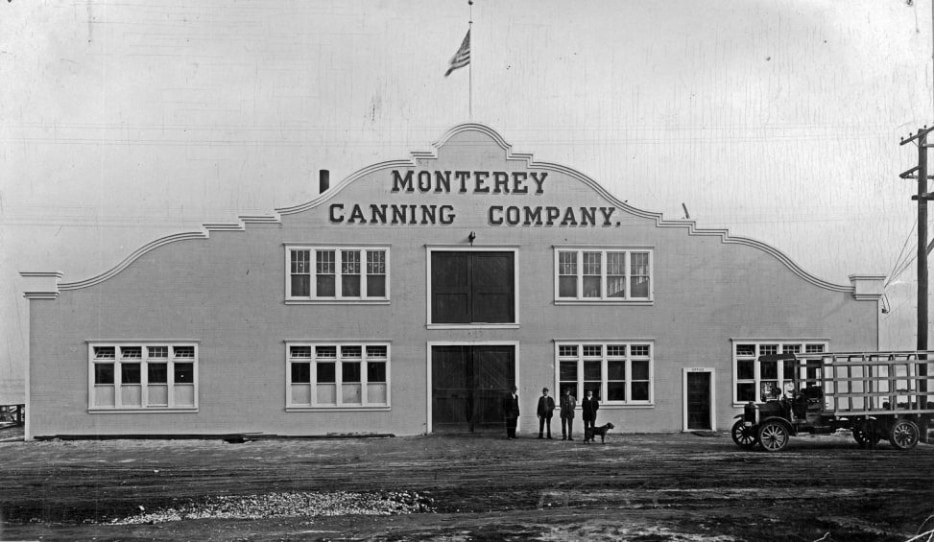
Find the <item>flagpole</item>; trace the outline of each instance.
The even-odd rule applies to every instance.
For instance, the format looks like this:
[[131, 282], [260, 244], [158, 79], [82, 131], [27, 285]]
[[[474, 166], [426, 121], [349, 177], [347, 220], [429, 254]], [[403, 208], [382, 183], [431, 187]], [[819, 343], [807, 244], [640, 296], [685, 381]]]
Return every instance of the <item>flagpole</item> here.
[[[471, 61], [468, 65], [468, 97], [469, 119], [472, 123], [472, 69], [474, 49], [471, 43]], [[468, 0], [469, 9], [468, 34], [471, 35], [471, 39], [473, 39], [472, 32], [472, 12], [473, 0]]]

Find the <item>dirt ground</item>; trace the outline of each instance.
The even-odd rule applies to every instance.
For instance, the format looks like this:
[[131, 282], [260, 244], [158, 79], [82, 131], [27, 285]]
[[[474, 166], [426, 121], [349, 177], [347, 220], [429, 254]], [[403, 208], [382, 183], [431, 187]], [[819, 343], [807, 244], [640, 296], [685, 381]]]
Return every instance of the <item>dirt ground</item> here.
[[[414, 540], [458, 541], [477, 540], [623, 540], [643, 542], [686, 541], [906, 541], [934, 526], [934, 446], [924, 444], [903, 453], [882, 442], [873, 450], [859, 448], [848, 434], [794, 438], [787, 449], [775, 454], [737, 449], [728, 434], [610, 435], [605, 444], [538, 440], [528, 434], [511, 441], [492, 434], [408, 437], [265, 440], [231, 443], [218, 440], [131, 440], [22, 442], [9, 430], [0, 432], [0, 538], [4, 540]], [[363, 515], [369, 505], [339, 505], [313, 515], [272, 514], [265, 503], [298, 498], [346, 502], [365, 498], [407, 502], [395, 515]], [[242, 513], [163, 522], [169, 511], [220, 501]], [[244, 519], [251, 508], [259, 513]]]

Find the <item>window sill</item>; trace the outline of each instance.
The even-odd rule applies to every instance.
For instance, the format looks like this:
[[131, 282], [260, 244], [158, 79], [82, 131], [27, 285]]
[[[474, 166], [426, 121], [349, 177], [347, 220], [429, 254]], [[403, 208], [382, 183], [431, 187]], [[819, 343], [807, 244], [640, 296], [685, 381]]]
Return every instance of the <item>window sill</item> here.
[[515, 323], [502, 324], [494, 323], [478, 323], [474, 324], [468, 323], [458, 323], [456, 324], [427, 324], [426, 328], [430, 330], [448, 330], [471, 329], [519, 329], [521, 324]]
[[349, 406], [348, 405], [332, 406], [322, 406], [286, 406], [286, 412], [360, 412], [391, 411], [391, 405], [386, 405]]
[[554, 301], [554, 305], [599, 305], [630, 306], [649, 306], [654, 305], [654, 300], [620, 300], [598, 299], [589, 300], [581, 299], [558, 299]]
[[388, 299], [327, 299], [316, 300], [302, 299], [285, 299], [285, 305], [390, 305], [391, 301]]
[[655, 408], [655, 403], [646, 403], [624, 404], [613, 404], [601, 403], [598, 412], [599, 414], [599, 410], [618, 410], [641, 409], [650, 409]]
[[197, 413], [200, 409], [197, 407], [139, 407], [128, 408], [124, 407], [118, 408], [106, 408], [97, 407], [86, 410], [91, 414], [129, 414], [154, 413], [158, 414], [167, 413]]

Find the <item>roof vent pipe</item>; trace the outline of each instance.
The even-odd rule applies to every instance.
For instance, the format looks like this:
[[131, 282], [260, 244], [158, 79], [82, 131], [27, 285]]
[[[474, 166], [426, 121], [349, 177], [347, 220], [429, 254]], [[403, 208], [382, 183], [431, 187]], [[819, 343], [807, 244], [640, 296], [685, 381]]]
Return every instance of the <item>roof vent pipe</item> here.
[[329, 188], [329, 170], [323, 169], [319, 171], [319, 193], [325, 193]]

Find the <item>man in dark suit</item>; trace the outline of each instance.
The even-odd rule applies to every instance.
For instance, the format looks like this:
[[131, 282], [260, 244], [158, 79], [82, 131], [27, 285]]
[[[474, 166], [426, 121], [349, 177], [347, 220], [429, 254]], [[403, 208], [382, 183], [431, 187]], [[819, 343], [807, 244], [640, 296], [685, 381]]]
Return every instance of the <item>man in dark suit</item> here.
[[576, 406], [576, 398], [571, 393], [571, 387], [566, 387], [560, 402], [561, 410], [562, 436], [562, 440], [573, 440], [572, 435], [572, 430], [574, 415], [574, 410]]
[[593, 429], [595, 426], [596, 415], [599, 408], [599, 403], [597, 399], [593, 397], [593, 390], [587, 390], [585, 399], [581, 402], [582, 410], [582, 417], [584, 422], [585, 442], [587, 439], [587, 428]]
[[539, 439], [543, 439], [543, 431], [547, 426], [547, 438], [552, 439], [550, 429], [550, 425], [555, 405], [554, 399], [548, 396], [549, 390], [546, 386], [542, 391], [543, 394], [540, 398], [538, 403], [537, 414], [539, 418]]
[[516, 439], [516, 432], [517, 420], [519, 416], [519, 406], [516, 386], [512, 386], [511, 393], [507, 394], [503, 399], [503, 410], [507, 435], [507, 439]]

